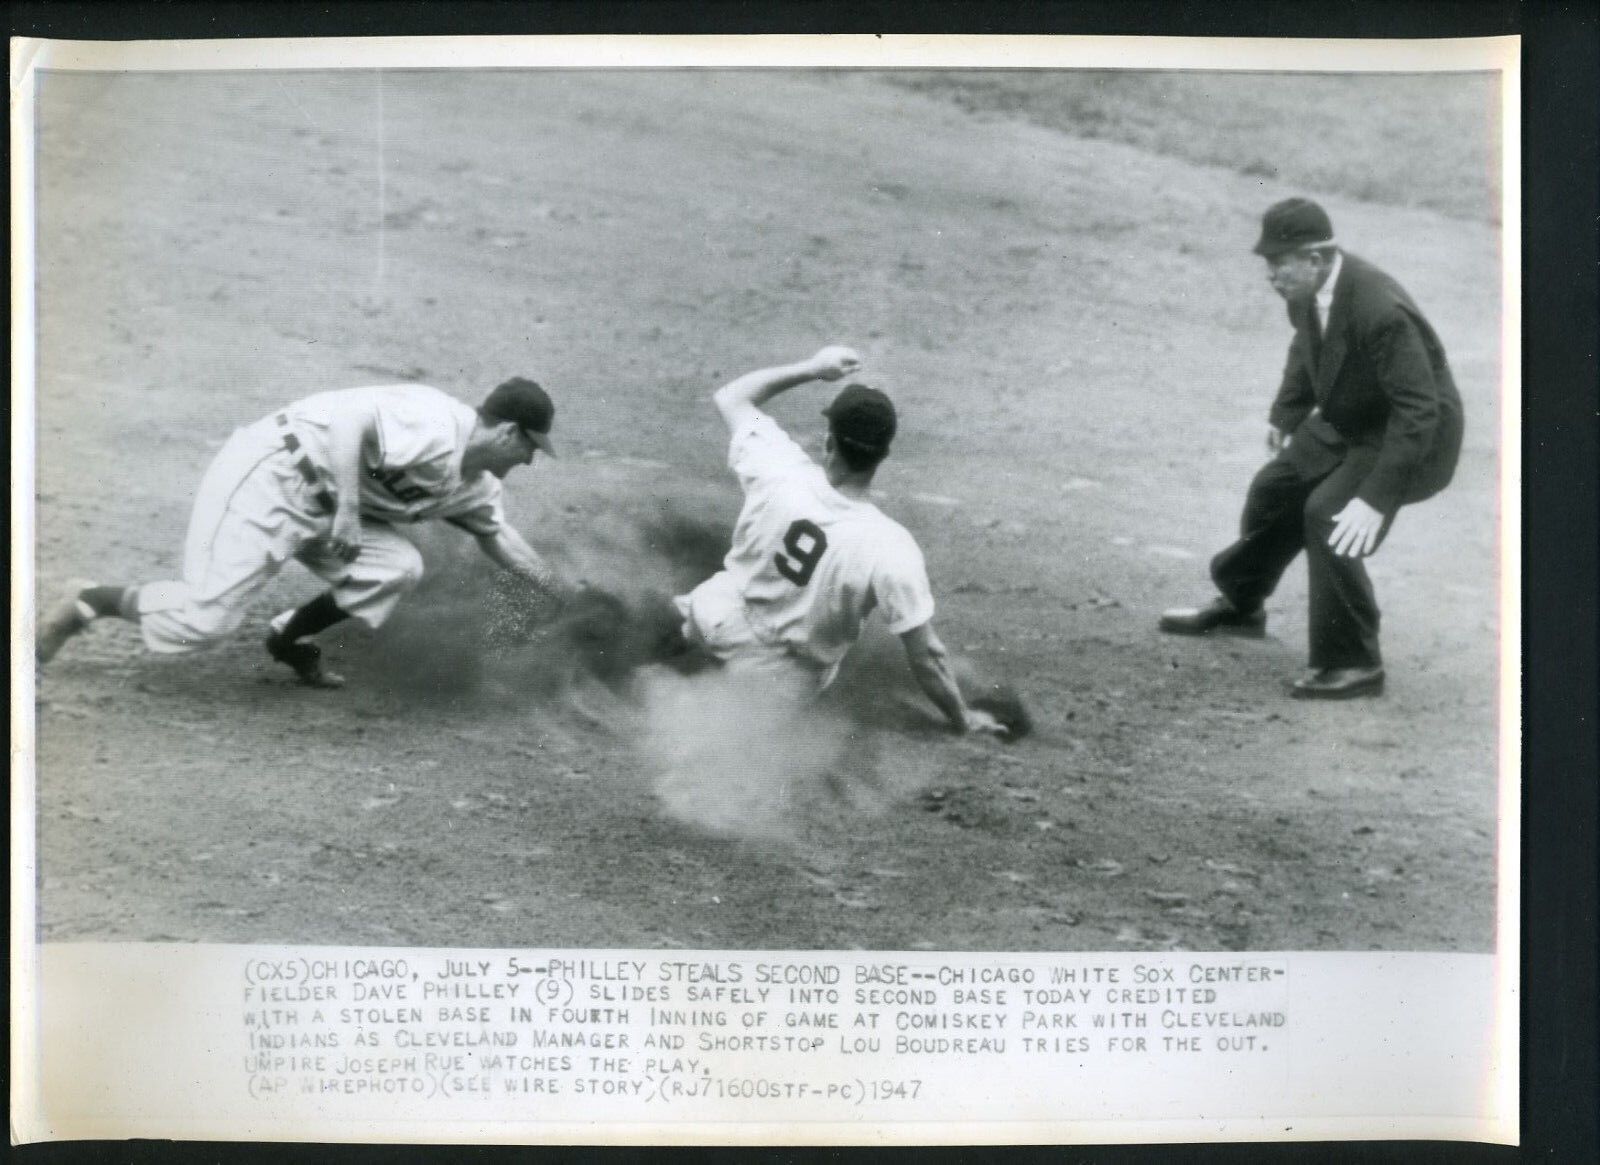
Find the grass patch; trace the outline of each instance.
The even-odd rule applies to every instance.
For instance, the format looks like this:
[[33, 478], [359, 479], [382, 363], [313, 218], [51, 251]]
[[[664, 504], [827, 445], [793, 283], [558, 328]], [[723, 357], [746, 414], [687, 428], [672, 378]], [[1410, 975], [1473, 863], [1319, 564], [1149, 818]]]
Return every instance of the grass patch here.
[[892, 83], [948, 99], [971, 112], [1018, 117], [1081, 137], [1114, 141], [1197, 163], [1222, 167], [1306, 190], [1331, 192], [1386, 205], [1428, 208], [1456, 218], [1497, 223], [1500, 216], [1498, 82], [1492, 74], [1282, 74], [1076, 70], [993, 70], [895, 73]]

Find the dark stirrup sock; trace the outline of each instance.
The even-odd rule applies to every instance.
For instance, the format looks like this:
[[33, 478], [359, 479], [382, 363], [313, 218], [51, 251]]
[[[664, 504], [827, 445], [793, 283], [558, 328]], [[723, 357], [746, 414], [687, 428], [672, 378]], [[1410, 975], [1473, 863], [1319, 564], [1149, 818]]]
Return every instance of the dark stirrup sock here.
[[318, 633], [348, 618], [348, 613], [338, 607], [331, 592], [326, 592], [297, 609], [281, 632], [274, 637], [282, 643], [290, 643]]
[[92, 610], [97, 617], [114, 616], [137, 621], [136, 598], [137, 588], [132, 586], [91, 586], [78, 593], [78, 600]]

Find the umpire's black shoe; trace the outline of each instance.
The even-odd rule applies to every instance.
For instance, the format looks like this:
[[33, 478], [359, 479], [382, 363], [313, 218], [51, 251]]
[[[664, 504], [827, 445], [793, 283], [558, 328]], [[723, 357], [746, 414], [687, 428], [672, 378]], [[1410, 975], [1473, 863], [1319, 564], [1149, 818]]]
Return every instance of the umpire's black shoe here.
[[1295, 699], [1313, 699], [1336, 700], [1379, 696], [1383, 693], [1385, 674], [1381, 666], [1371, 667], [1314, 669], [1293, 684], [1290, 692]]
[[320, 648], [315, 644], [303, 641], [286, 641], [276, 634], [268, 635], [265, 646], [273, 659], [290, 667], [301, 684], [312, 687], [325, 689], [342, 688], [345, 683], [344, 677], [323, 667]]
[[1241, 611], [1226, 599], [1219, 596], [1206, 605], [1198, 608], [1181, 608], [1168, 610], [1162, 614], [1159, 623], [1160, 631], [1172, 634], [1199, 636], [1215, 633], [1248, 638], [1261, 638], [1265, 636], [1266, 616], [1264, 609], [1258, 608], [1252, 611]]

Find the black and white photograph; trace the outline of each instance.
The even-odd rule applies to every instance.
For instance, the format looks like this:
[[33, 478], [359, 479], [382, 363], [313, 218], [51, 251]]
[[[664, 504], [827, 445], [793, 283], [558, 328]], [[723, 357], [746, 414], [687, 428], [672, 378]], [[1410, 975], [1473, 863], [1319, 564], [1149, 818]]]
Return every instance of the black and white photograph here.
[[42, 68], [32, 79], [32, 570], [34, 873], [39, 943], [689, 952], [1362, 953], [1493, 955], [1504, 926], [1503, 813], [1515, 800], [1515, 504], [1515, 270], [1507, 267], [1506, 69], [1465, 67], [450, 67]]

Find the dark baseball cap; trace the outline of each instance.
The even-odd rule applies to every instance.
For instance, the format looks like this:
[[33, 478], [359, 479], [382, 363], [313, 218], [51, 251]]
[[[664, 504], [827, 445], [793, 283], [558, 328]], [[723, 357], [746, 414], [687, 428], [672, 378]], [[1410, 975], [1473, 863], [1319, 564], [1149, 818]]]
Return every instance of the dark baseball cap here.
[[882, 391], [859, 384], [850, 384], [843, 389], [822, 413], [829, 418], [831, 430], [836, 439], [869, 452], [886, 452], [894, 437], [897, 429], [897, 415], [892, 401]]
[[514, 377], [497, 386], [480, 406], [479, 412], [487, 418], [497, 421], [510, 421], [518, 425], [532, 442], [549, 455], [554, 456], [555, 452], [549, 436], [553, 424], [554, 406], [547, 393], [537, 382], [521, 377]]
[[1331, 221], [1323, 208], [1312, 200], [1301, 198], [1292, 198], [1276, 203], [1267, 210], [1263, 218], [1260, 238], [1253, 249], [1256, 254], [1270, 258], [1309, 246], [1334, 243], [1334, 235]]

